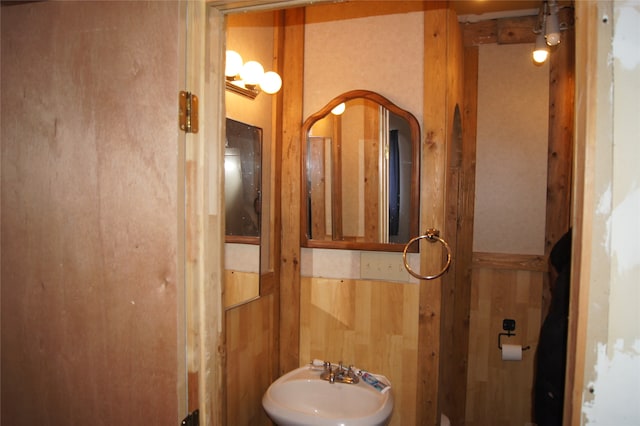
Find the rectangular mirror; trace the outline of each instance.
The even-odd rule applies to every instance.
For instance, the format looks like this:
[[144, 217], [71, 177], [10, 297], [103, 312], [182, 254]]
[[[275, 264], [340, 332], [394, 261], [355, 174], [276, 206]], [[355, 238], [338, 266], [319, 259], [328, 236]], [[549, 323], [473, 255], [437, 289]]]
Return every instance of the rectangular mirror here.
[[226, 241], [253, 244], [260, 244], [261, 183], [262, 145], [262, 129], [227, 118], [226, 123], [226, 133], [224, 166], [225, 172], [225, 199]]
[[262, 200], [262, 129], [258, 127], [227, 118], [224, 162], [225, 176], [225, 288], [224, 299], [225, 307], [230, 308], [254, 299], [260, 295], [260, 280], [262, 228], [261, 222]]

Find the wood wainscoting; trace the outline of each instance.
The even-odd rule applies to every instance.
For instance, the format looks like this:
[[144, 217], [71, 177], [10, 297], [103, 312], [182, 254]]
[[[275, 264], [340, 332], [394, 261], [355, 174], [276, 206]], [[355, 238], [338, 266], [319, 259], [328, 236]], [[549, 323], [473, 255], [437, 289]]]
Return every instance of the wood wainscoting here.
[[[547, 264], [543, 256], [515, 255], [488, 253], [474, 253], [471, 288], [469, 351], [469, 362], [467, 379], [466, 426], [524, 426], [532, 424], [532, 393], [534, 374], [534, 361], [541, 323], [542, 297], [543, 284], [547, 269]], [[498, 334], [503, 332], [502, 323], [507, 318], [516, 320], [515, 336], [502, 338], [503, 343], [520, 344], [531, 348], [523, 352], [522, 361], [503, 361], [498, 346]]]
[[417, 364], [419, 286], [415, 284], [347, 279], [330, 279], [303, 277], [301, 284], [301, 318], [300, 359], [303, 364], [314, 359], [319, 359], [335, 362], [341, 362], [384, 375], [391, 381], [394, 395], [394, 410], [390, 425], [416, 425], [415, 409], [417, 378]]
[[258, 273], [236, 271], [232, 270], [224, 270], [224, 292], [223, 297], [224, 303], [224, 307], [228, 308], [253, 299], [259, 296], [260, 292], [260, 277]]
[[225, 311], [225, 322], [227, 357], [226, 393], [227, 397], [226, 406], [227, 425], [247, 425], [256, 426], [272, 424], [262, 407], [262, 396], [272, 382], [275, 376], [273, 359], [277, 357], [274, 335], [276, 331], [273, 314], [275, 299], [274, 294], [270, 294], [232, 308]]

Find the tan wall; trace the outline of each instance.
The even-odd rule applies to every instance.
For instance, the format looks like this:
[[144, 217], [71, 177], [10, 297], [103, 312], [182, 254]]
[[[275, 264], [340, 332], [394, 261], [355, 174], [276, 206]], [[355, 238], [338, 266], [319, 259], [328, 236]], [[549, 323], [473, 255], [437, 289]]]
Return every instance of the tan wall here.
[[[423, 14], [420, 10], [406, 13], [388, 11], [378, 16], [366, 16], [365, 8], [369, 10], [376, 6], [338, 5], [326, 6], [320, 5], [306, 8], [304, 76], [303, 120], [323, 107], [333, 98], [350, 90], [361, 89], [374, 91], [386, 97], [400, 107], [412, 113], [421, 122], [422, 113], [423, 65]], [[359, 13], [361, 17], [349, 17], [349, 11]]]
[[522, 254], [544, 254], [549, 101], [549, 65], [534, 66], [531, 59], [532, 45], [528, 43], [507, 45], [487, 44], [479, 46], [477, 147], [476, 168], [476, 194], [474, 228], [474, 251]]
[[11, 425], [79, 424], [112, 425], [132, 423], [132, 419], [155, 425], [175, 425], [180, 421], [176, 396], [179, 389], [178, 332], [179, 269], [178, 230], [180, 167], [177, 126], [179, 11], [177, 2], [39, 2], [2, 8], [2, 420]]

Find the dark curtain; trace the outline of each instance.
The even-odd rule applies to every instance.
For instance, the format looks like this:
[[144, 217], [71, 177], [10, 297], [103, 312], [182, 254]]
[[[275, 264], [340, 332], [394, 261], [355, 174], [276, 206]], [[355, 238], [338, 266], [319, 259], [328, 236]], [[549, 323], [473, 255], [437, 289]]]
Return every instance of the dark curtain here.
[[549, 312], [542, 324], [536, 356], [536, 366], [534, 390], [534, 417], [538, 426], [563, 426], [563, 411], [566, 359], [570, 288], [571, 246], [572, 242], [571, 229], [554, 245], [550, 255], [550, 262], [558, 274], [552, 288], [552, 297]]

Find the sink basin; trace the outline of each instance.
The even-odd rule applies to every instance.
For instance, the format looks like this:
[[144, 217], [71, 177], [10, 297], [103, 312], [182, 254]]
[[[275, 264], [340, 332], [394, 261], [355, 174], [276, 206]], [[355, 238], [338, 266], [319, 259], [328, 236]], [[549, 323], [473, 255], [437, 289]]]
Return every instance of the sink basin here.
[[[282, 376], [272, 383], [263, 397], [262, 404], [269, 417], [279, 426], [321, 425], [326, 426], [369, 426], [386, 425], [391, 415], [393, 407], [393, 398], [391, 390], [382, 393], [362, 380], [356, 384], [333, 383], [320, 379], [321, 370], [307, 365], [294, 370]], [[381, 378], [387, 383], [386, 378]]]

